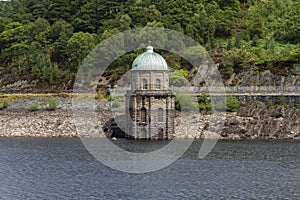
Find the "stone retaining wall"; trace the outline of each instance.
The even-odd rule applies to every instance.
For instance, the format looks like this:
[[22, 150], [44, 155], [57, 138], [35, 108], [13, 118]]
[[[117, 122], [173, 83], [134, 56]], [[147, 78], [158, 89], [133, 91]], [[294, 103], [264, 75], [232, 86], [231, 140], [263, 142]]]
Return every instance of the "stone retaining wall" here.
[[[300, 110], [295, 108], [288, 108], [281, 106], [275, 106], [268, 108], [265, 104], [256, 102], [242, 107], [238, 113], [228, 113], [222, 131], [219, 135], [220, 139], [300, 139]], [[63, 98], [60, 105], [56, 111], [48, 111], [44, 109], [34, 112], [28, 111], [28, 103], [33, 101], [25, 101], [19, 100], [10, 104], [9, 108], [0, 111], [0, 136], [13, 137], [17, 136], [26, 137], [79, 137], [75, 125], [72, 111], [69, 107], [70, 98]], [[81, 128], [85, 129], [93, 136], [102, 137], [105, 135], [100, 135], [99, 131], [104, 125], [108, 121], [112, 119], [112, 114], [110, 111], [98, 109], [95, 120], [90, 114], [90, 111], [83, 111], [79, 116], [80, 123], [77, 128]], [[198, 115], [190, 115], [187, 120], [194, 126], [193, 133], [179, 131], [180, 117], [179, 115], [175, 121], [176, 138], [203, 138], [211, 133], [208, 131], [210, 115], [200, 114]], [[97, 121], [98, 125], [92, 124], [93, 120]], [[99, 104], [99, 107], [104, 106]]]

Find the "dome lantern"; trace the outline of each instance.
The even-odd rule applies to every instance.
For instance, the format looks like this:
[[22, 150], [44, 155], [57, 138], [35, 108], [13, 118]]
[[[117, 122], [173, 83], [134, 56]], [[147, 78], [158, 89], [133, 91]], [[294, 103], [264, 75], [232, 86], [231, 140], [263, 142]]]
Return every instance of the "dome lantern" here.
[[151, 45], [151, 41], [149, 41], [149, 44], [146, 49], [146, 52], [151, 53], [153, 53], [153, 47]]
[[151, 53], [155, 52], [153, 51], [153, 47], [152, 46], [148, 46], [146, 49], [146, 52]]

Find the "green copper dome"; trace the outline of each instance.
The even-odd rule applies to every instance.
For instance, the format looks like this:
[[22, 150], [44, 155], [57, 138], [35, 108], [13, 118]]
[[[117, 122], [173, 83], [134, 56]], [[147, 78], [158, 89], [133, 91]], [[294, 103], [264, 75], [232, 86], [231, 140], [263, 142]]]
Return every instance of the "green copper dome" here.
[[168, 67], [166, 62], [164, 58], [160, 55], [154, 52], [152, 46], [148, 46], [145, 53], [142, 54], [137, 57], [134, 61], [132, 65], [132, 70], [168, 70]]

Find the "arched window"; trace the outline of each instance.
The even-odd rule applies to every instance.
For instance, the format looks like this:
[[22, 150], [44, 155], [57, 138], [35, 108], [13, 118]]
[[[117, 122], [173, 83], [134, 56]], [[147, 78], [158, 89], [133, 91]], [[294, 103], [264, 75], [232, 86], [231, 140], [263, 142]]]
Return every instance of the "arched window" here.
[[160, 108], [158, 110], [158, 122], [163, 122], [163, 116], [164, 118], [163, 114], [163, 110], [164, 109]]
[[142, 88], [143, 90], [147, 90], [148, 88], [148, 83], [147, 79], [143, 79], [142, 84]]
[[147, 132], [146, 128], [142, 128], [141, 131], [141, 139], [147, 139]]
[[147, 113], [147, 112], [146, 108], [141, 108], [141, 122], [146, 123], [147, 121], [146, 122], [147, 117], [146, 119]]
[[160, 79], [156, 79], [156, 89], [159, 90], [161, 89], [161, 83]]
[[133, 109], [131, 108], [129, 108], [129, 115], [132, 121], [134, 121], [134, 115], [133, 117], [134, 112], [133, 114]]
[[163, 135], [164, 137], [164, 129], [162, 128], [160, 128], [158, 132], [158, 139], [162, 140], [163, 139], [164, 139]]

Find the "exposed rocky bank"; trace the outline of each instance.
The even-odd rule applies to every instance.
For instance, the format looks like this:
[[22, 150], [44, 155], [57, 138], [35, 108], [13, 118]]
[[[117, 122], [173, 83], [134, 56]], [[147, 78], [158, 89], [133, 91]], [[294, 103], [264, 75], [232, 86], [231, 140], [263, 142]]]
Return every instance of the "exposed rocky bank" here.
[[[300, 110], [296, 108], [292, 108], [280, 106], [267, 107], [264, 103], [255, 102], [242, 107], [238, 113], [227, 113], [222, 133], [218, 135], [220, 139], [300, 139]], [[31, 112], [27, 109], [12, 105], [9, 109], [0, 110], [0, 136], [13, 137], [78, 137], [73, 117], [73, 110], [67, 109], [68, 103], [62, 101], [71, 101], [67, 98], [64, 100], [60, 100], [63, 106], [54, 111], [40, 110], [35, 112]], [[199, 114], [199, 115], [189, 116], [189, 121], [196, 125], [196, 136], [189, 133], [178, 132], [179, 116], [176, 120], [176, 138], [203, 138], [207, 135], [212, 134], [209, 130], [209, 120], [212, 115]], [[99, 110], [96, 112], [98, 125], [88, 127], [94, 136], [99, 136], [99, 130], [109, 120], [111, 120], [111, 114], [109, 111]], [[83, 121], [87, 122], [92, 121], [88, 111], [83, 111]], [[20, 105], [20, 101], [17, 101], [18, 105]]]
[[237, 113], [233, 113], [227, 114], [228, 116], [221, 136], [227, 138], [248, 139], [300, 139], [300, 110], [296, 108], [292, 107], [276, 106], [268, 107], [264, 104], [259, 102], [254, 102], [242, 107]]

